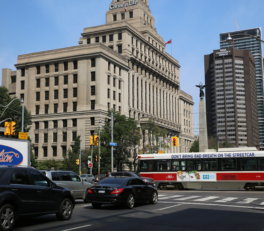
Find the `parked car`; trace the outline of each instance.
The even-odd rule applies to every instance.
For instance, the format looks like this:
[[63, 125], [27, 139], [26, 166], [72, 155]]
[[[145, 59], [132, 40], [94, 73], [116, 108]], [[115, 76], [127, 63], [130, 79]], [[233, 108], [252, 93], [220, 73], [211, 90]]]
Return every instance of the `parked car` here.
[[70, 219], [74, 208], [74, 200], [69, 190], [62, 187], [58, 186], [42, 174], [37, 170], [32, 168], [12, 167], [1, 167], [0, 170], [0, 230], [5, 231], [13, 229], [18, 218], [22, 216], [28, 215], [32, 216], [33, 215], [56, 214], [57, 218], [62, 220], [66, 220]]
[[90, 174], [81, 174], [80, 177], [81, 179], [90, 183], [94, 183], [95, 182], [95, 178], [94, 175]]
[[98, 184], [87, 190], [86, 198], [86, 202], [91, 202], [94, 208], [100, 208], [102, 204], [124, 205], [128, 208], [133, 208], [136, 203], [144, 203], [148, 202], [152, 204], [157, 203], [158, 199], [158, 193], [155, 187], [149, 184], [147, 184], [141, 179], [137, 177], [107, 177], [98, 182]]
[[68, 188], [71, 192], [72, 195], [75, 200], [78, 199], [85, 199], [87, 189], [93, 186], [92, 185], [92, 184], [88, 182], [81, 180], [81, 179], [76, 173], [71, 171], [56, 170], [52, 170], [50, 171], [42, 171], [43, 175], [44, 174], [50, 179], [58, 185], [62, 187]]
[[130, 177], [138, 177], [142, 179], [145, 183], [150, 184], [156, 187], [156, 185], [153, 179], [148, 177], [142, 177], [136, 173], [135, 172], [125, 171], [120, 171], [116, 172], [112, 172], [111, 171], [110, 176], [115, 176]]

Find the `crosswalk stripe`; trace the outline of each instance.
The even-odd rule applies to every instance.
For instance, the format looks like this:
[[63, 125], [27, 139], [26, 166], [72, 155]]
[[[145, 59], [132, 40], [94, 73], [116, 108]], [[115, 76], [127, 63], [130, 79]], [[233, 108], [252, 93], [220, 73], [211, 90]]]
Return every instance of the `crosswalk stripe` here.
[[201, 196], [190, 196], [181, 198], [179, 198], [173, 200], [182, 201], [192, 199], [200, 197]]
[[225, 197], [227, 198], [222, 198], [224, 199], [213, 201], [219, 203], [223, 203], [232, 201], [239, 198], [235, 197]]
[[184, 195], [174, 195], [172, 196], [162, 197], [161, 199], [159, 196], [159, 200], [174, 199], [172, 198], [181, 197]]
[[242, 204], [248, 204], [256, 200], [258, 200], [258, 198], [246, 198], [242, 201], [237, 202], [237, 203]]
[[194, 201], [199, 202], [211, 200], [219, 198], [218, 196], [207, 196], [209, 197], [204, 197], [199, 199], [195, 199]]

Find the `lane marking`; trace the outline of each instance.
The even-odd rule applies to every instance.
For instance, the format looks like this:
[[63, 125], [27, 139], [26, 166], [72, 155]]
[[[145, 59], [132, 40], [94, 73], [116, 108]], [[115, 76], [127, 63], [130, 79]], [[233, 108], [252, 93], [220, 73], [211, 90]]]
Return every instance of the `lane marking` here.
[[189, 196], [187, 197], [175, 199], [174, 200], [180, 201], [192, 199], [197, 198], [202, 196]]
[[198, 199], [193, 200], [199, 202], [211, 200], [219, 198], [218, 196], [210, 196], [202, 198]]
[[159, 198], [159, 200], [163, 200], [170, 199], [178, 197], [181, 197], [185, 195], [173, 195], [175, 196], [171, 196]]
[[[182, 205], [200, 205], [220, 207], [227, 207], [238, 208], [255, 209], [264, 210], [264, 207], [252, 206], [235, 205], [221, 204], [207, 203], [191, 202], [178, 202]], [[162, 203], [167, 204], [172, 203], [174, 202], [159, 202]]]
[[83, 225], [85, 226], [81, 226], [68, 229], [62, 230], [63, 231], [69, 231], [83, 228], [92, 226], [90, 225]]
[[236, 202], [239, 204], [248, 204], [254, 201], [260, 199], [258, 198], [247, 198], [242, 201]]
[[176, 204], [176, 205], [165, 207], [157, 210], [160, 210], [158, 211], [164, 210], [175, 207], [180, 206], [182, 205], [180, 204]]
[[224, 203], [232, 201], [239, 198], [235, 197], [225, 197], [227, 198], [222, 198], [224, 199], [213, 201], [219, 203]]

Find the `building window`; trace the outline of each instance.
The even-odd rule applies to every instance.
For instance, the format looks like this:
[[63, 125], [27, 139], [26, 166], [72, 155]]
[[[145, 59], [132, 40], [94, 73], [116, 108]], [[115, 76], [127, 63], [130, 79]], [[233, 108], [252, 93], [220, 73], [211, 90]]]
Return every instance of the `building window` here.
[[77, 111], [77, 102], [73, 102], [73, 111]]
[[63, 132], [63, 142], [67, 142], [67, 132]]
[[121, 89], [121, 80], [119, 80], [118, 88]]
[[49, 105], [47, 104], [45, 104], [45, 114], [48, 114], [49, 109]]
[[132, 18], [133, 18], [133, 11], [129, 11], [129, 17]]
[[114, 65], [114, 73], [116, 73], [116, 65]]
[[118, 34], [118, 40], [122, 40], [122, 32], [121, 32], [119, 33]]
[[102, 36], [102, 42], [105, 43], [106, 43], [106, 36], [104, 36], [106, 35]]
[[34, 154], [36, 158], [37, 158], [39, 154], [38, 151], [38, 147], [34, 147]]
[[39, 134], [35, 134], [35, 143], [39, 143]]
[[113, 87], [117, 86], [116, 85], [116, 78], [113, 78]]
[[95, 100], [91, 100], [91, 110], [95, 110]]
[[63, 156], [66, 156], [67, 152], [67, 147], [66, 146], [62, 146], [61, 145], [62, 151]]
[[40, 101], [40, 92], [36, 92], [36, 101]]
[[59, 65], [60, 64], [56, 63], [54, 65], [54, 71], [57, 72], [59, 71]]
[[23, 79], [21, 82], [21, 90], [25, 89], [25, 81]]
[[78, 83], [78, 74], [74, 74], [73, 77], [73, 83]]
[[16, 81], [16, 76], [11, 76], [11, 83], [15, 83]]
[[107, 106], [108, 106], [108, 110], [110, 110], [110, 103], [108, 103]]
[[121, 102], [121, 93], [119, 93], [119, 102]]
[[38, 115], [40, 111], [40, 105], [36, 105], [35, 109], [36, 111], [36, 115]]
[[110, 71], [111, 67], [111, 63], [109, 61], [108, 63], [108, 71]]
[[113, 100], [116, 100], [116, 93], [117, 92], [113, 91]]
[[68, 62], [64, 62], [64, 71], [67, 71], [68, 69]]
[[91, 95], [95, 95], [96, 94], [96, 90], [95, 86], [91, 86]]
[[56, 90], [58, 89], [54, 90], [54, 99], [58, 99], [58, 90]]
[[121, 13], [121, 19], [124, 20], [125, 18], [125, 13]]
[[63, 103], [63, 112], [67, 112], [68, 104], [69, 103]]
[[44, 133], [44, 143], [48, 143], [48, 133]]
[[77, 127], [77, 119], [72, 119], [72, 125], [73, 127]]
[[40, 70], [41, 70], [40, 66], [36, 66], [36, 70], [37, 74], [40, 74]]
[[53, 122], [53, 128], [58, 128], [58, 122], [59, 121], [55, 120]]
[[48, 121], [44, 121], [44, 129], [48, 129]]
[[77, 60], [74, 60], [73, 63], [73, 69], [76, 69], [74, 70], [78, 69], [78, 64]]
[[91, 81], [96, 81], [96, 73], [97, 72], [93, 71], [91, 73]]
[[45, 100], [49, 100], [49, 91], [45, 91]]
[[118, 44], [120, 45], [117, 45], [118, 53], [122, 54], [122, 44]]
[[108, 75], [107, 82], [109, 86], [110, 84], [110, 75]]
[[54, 113], [58, 113], [58, 104], [54, 104]]
[[96, 60], [97, 59], [93, 58], [91, 60], [91, 67], [95, 67], [96, 65]]
[[35, 122], [35, 129], [39, 129], [39, 122]]
[[20, 94], [20, 99], [23, 99], [24, 101], [24, 94]]
[[68, 75], [64, 75], [64, 84], [68, 84]]
[[53, 142], [57, 142], [57, 132], [54, 132], [53, 135]]
[[119, 112], [121, 115], [121, 106], [119, 106]]
[[53, 156], [56, 157], [57, 155], [57, 147], [56, 146], [52, 146]]
[[95, 117], [91, 117], [90, 119], [91, 125], [95, 125]]
[[21, 76], [25, 76], [25, 68], [21, 68]]
[[48, 155], [47, 147], [43, 147], [43, 156], [45, 157], [49, 156]]
[[77, 93], [78, 94], [77, 88], [73, 88], [73, 97], [77, 97]]
[[99, 36], [95, 37], [95, 42], [98, 43], [99, 43]]
[[47, 65], [49, 64], [45, 65], [45, 73], [49, 73], [49, 65]]
[[64, 98], [68, 98], [68, 89], [63, 89], [63, 94]]
[[113, 16], [113, 21], [117, 21], [117, 15], [115, 13]]
[[63, 122], [63, 127], [66, 128], [67, 126], [67, 120], [65, 119], [61, 122]]
[[109, 40], [110, 42], [113, 41], [113, 34], [110, 34], [109, 36]]
[[72, 141], [75, 141], [77, 138], [77, 133], [78, 132], [74, 131], [72, 133]]
[[59, 85], [59, 77], [57, 76], [55, 77], [54, 78], [54, 85], [57, 86]]
[[91, 39], [89, 38], [87, 38], [87, 44], [90, 44], [91, 43]]
[[45, 86], [48, 87], [49, 87], [49, 78], [45, 78]]
[[110, 89], [107, 89], [107, 97], [110, 98]]

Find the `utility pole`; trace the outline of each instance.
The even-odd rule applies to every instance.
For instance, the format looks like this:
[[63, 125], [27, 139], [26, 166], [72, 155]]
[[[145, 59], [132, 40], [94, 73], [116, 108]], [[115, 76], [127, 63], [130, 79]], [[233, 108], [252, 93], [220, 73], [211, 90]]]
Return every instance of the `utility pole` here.
[[[115, 142], [114, 141], [113, 130], [113, 123], [114, 125], [113, 120], [113, 112], [111, 112], [111, 143]], [[113, 165], [114, 167], [113, 161], [114, 163], [113, 156], [114, 148], [115, 147], [111, 146], [111, 172], [113, 172]]]
[[79, 157], [79, 175], [81, 175], [81, 138], [80, 140], [80, 144]]

